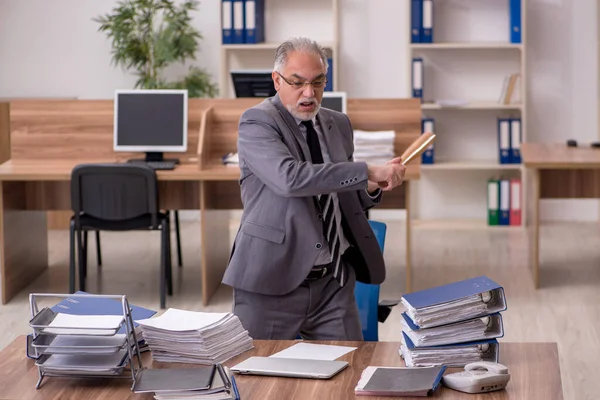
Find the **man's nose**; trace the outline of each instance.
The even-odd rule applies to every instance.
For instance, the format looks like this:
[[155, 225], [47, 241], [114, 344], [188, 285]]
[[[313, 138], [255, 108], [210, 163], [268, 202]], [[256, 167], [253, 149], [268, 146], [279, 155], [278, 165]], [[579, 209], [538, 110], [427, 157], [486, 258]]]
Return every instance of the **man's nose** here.
[[306, 84], [303, 90], [302, 94], [306, 97], [313, 97], [314, 93], [314, 90], [311, 84]]

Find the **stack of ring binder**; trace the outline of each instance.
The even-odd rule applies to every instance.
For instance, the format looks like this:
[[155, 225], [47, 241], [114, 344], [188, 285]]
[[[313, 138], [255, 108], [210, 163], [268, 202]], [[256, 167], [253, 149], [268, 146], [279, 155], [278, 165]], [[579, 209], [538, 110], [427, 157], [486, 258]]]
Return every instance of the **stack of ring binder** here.
[[[132, 389], [138, 375], [143, 368], [140, 351], [128, 300], [124, 295], [58, 294], [45, 294], [35, 293], [29, 295], [31, 318], [29, 324], [33, 331], [30, 346], [33, 350], [39, 377], [35, 389], [40, 387], [44, 376], [81, 377], [102, 377], [132, 379]], [[38, 299], [43, 297], [73, 298], [84, 297], [94, 297], [120, 300], [123, 308], [123, 315], [73, 315], [58, 313], [47, 307], [39, 310]], [[137, 365], [132, 359], [137, 355]]]

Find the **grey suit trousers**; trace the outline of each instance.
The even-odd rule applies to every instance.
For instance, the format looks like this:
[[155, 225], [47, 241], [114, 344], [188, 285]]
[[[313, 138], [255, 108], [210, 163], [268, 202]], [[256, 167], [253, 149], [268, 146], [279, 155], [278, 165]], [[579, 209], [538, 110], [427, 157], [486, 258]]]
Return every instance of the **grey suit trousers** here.
[[286, 295], [265, 295], [234, 288], [234, 296], [233, 313], [238, 316], [243, 326], [249, 333], [250, 337], [257, 340], [295, 340], [299, 335], [306, 340], [344, 340], [363, 341], [360, 319], [354, 295], [354, 291], [356, 279], [354, 269], [346, 265], [348, 272], [348, 282], [342, 288], [331, 275], [318, 279], [304, 282], [296, 289]]

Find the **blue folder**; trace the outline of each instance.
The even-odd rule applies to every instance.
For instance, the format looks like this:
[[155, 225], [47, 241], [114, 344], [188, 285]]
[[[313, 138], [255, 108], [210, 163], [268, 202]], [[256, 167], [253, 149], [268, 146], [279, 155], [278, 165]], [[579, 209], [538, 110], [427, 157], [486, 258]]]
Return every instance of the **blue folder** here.
[[[486, 276], [477, 277], [455, 282], [448, 284], [430, 288], [415, 292], [406, 294], [402, 297], [404, 301], [408, 303], [417, 310], [425, 307], [447, 303], [475, 295], [480, 295], [489, 291], [492, 297], [487, 303], [487, 312], [475, 315], [470, 315], [461, 320], [471, 319], [484, 316], [506, 310], [507, 306], [504, 290], [501, 286]], [[439, 324], [443, 326], [448, 324]], [[434, 325], [428, 326], [433, 327]]]
[[[68, 297], [52, 307], [51, 310], [58, 313], [77, 315], [123, 315], [123, 310], [122, 303], [117, 300], [109, 298], [91, 297], [87, 298], [81, 297], [74, 298]], [[136, 328], [139, 324], [135, 323], [135, 320], [139, 320], [149, 318], [156, 314], [156, 311], [129, 304], [133, 321]], [[118, 333], [126, 333], [126, 328], [124, 324]], [[78, 291], [74, 294], [81, 295], [90, 294], [82, 291]]]
[[510, 33], [509, 35], [511, 43], [521, 43], [522, 39], [521, 16], [521, 0], [509, 0], [509, 15]]
[[244, 38], [245, 43], [254, 44], [265, 42], [265, 0], [243, 0], [244, 6]]
[[[503, 320], [500, 313], [495, 313], [485, 317], [490, 318], [490, 323], [487, 330], [483, 333], [481, 337], [465, 340], [455, 334], [461, 330], [461, 326], [474, 320], [485, 318], [483, 317], [476, 318], [445, 325], [442, 328], [448, 328], [453, 327], [454, 329], [453, 336], [447, 339], [441, 339], [439, 338], [436, 340], [445, 342], [434, 346], [443, 345], [453, 343], [453, 344], [500, 338], [504, 336], [503, 324]], [[410, 329], [415, 332], [433, 332], [442, 327], [422, 328], [414, 324], [410, 317], [405, 312], [401, 314], [403, 320]], [[422, 346], [414, 346], [420, 348], [427, 347], [426, 345]], [[402, 334], [405, 334], [404, 329]]]
[[[412, 352], [418, 352], [422, 350], [428, 351], [435, 350], [439, 350], [442, 355], [444, 350], [448, 350], [473, 347], [478, 346], [488, 346], [486, 350], [482, 349], [484, 356], [482, 357], [482, 361], [499, 362], [499, 342], [495, 339], [490, 339], [486, 340], [452, 344], [437, 346], [420, 347], [420, 348], [415, 347], [409, 337], [403, 332], [403, 339], [408, 350]], [[458, 363], [447, 362], [439, 364], [449, 367], [464, 367], [464, 364]]]
[[234, 32], [233, 31], [233, 9], [232, 0], [221, 0], [222, 9], [221, 14], [222, 36], [222, 44], [232, 44]]
[[421, 42], [422, 17], [422, 0], [411, 0], [411, 43], [417, 43]]

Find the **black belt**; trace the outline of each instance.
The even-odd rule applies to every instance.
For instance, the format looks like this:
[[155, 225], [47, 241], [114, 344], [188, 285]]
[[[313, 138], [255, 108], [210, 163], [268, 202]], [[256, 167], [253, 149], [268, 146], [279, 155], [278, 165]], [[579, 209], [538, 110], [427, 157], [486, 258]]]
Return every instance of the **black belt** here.
[[329, 264], [318, 265], [313, 267], [305, 279], [308, 280], [314, 280], [322, 278], [332, 273], [334, 267], [332, 263], [327, 263]]

